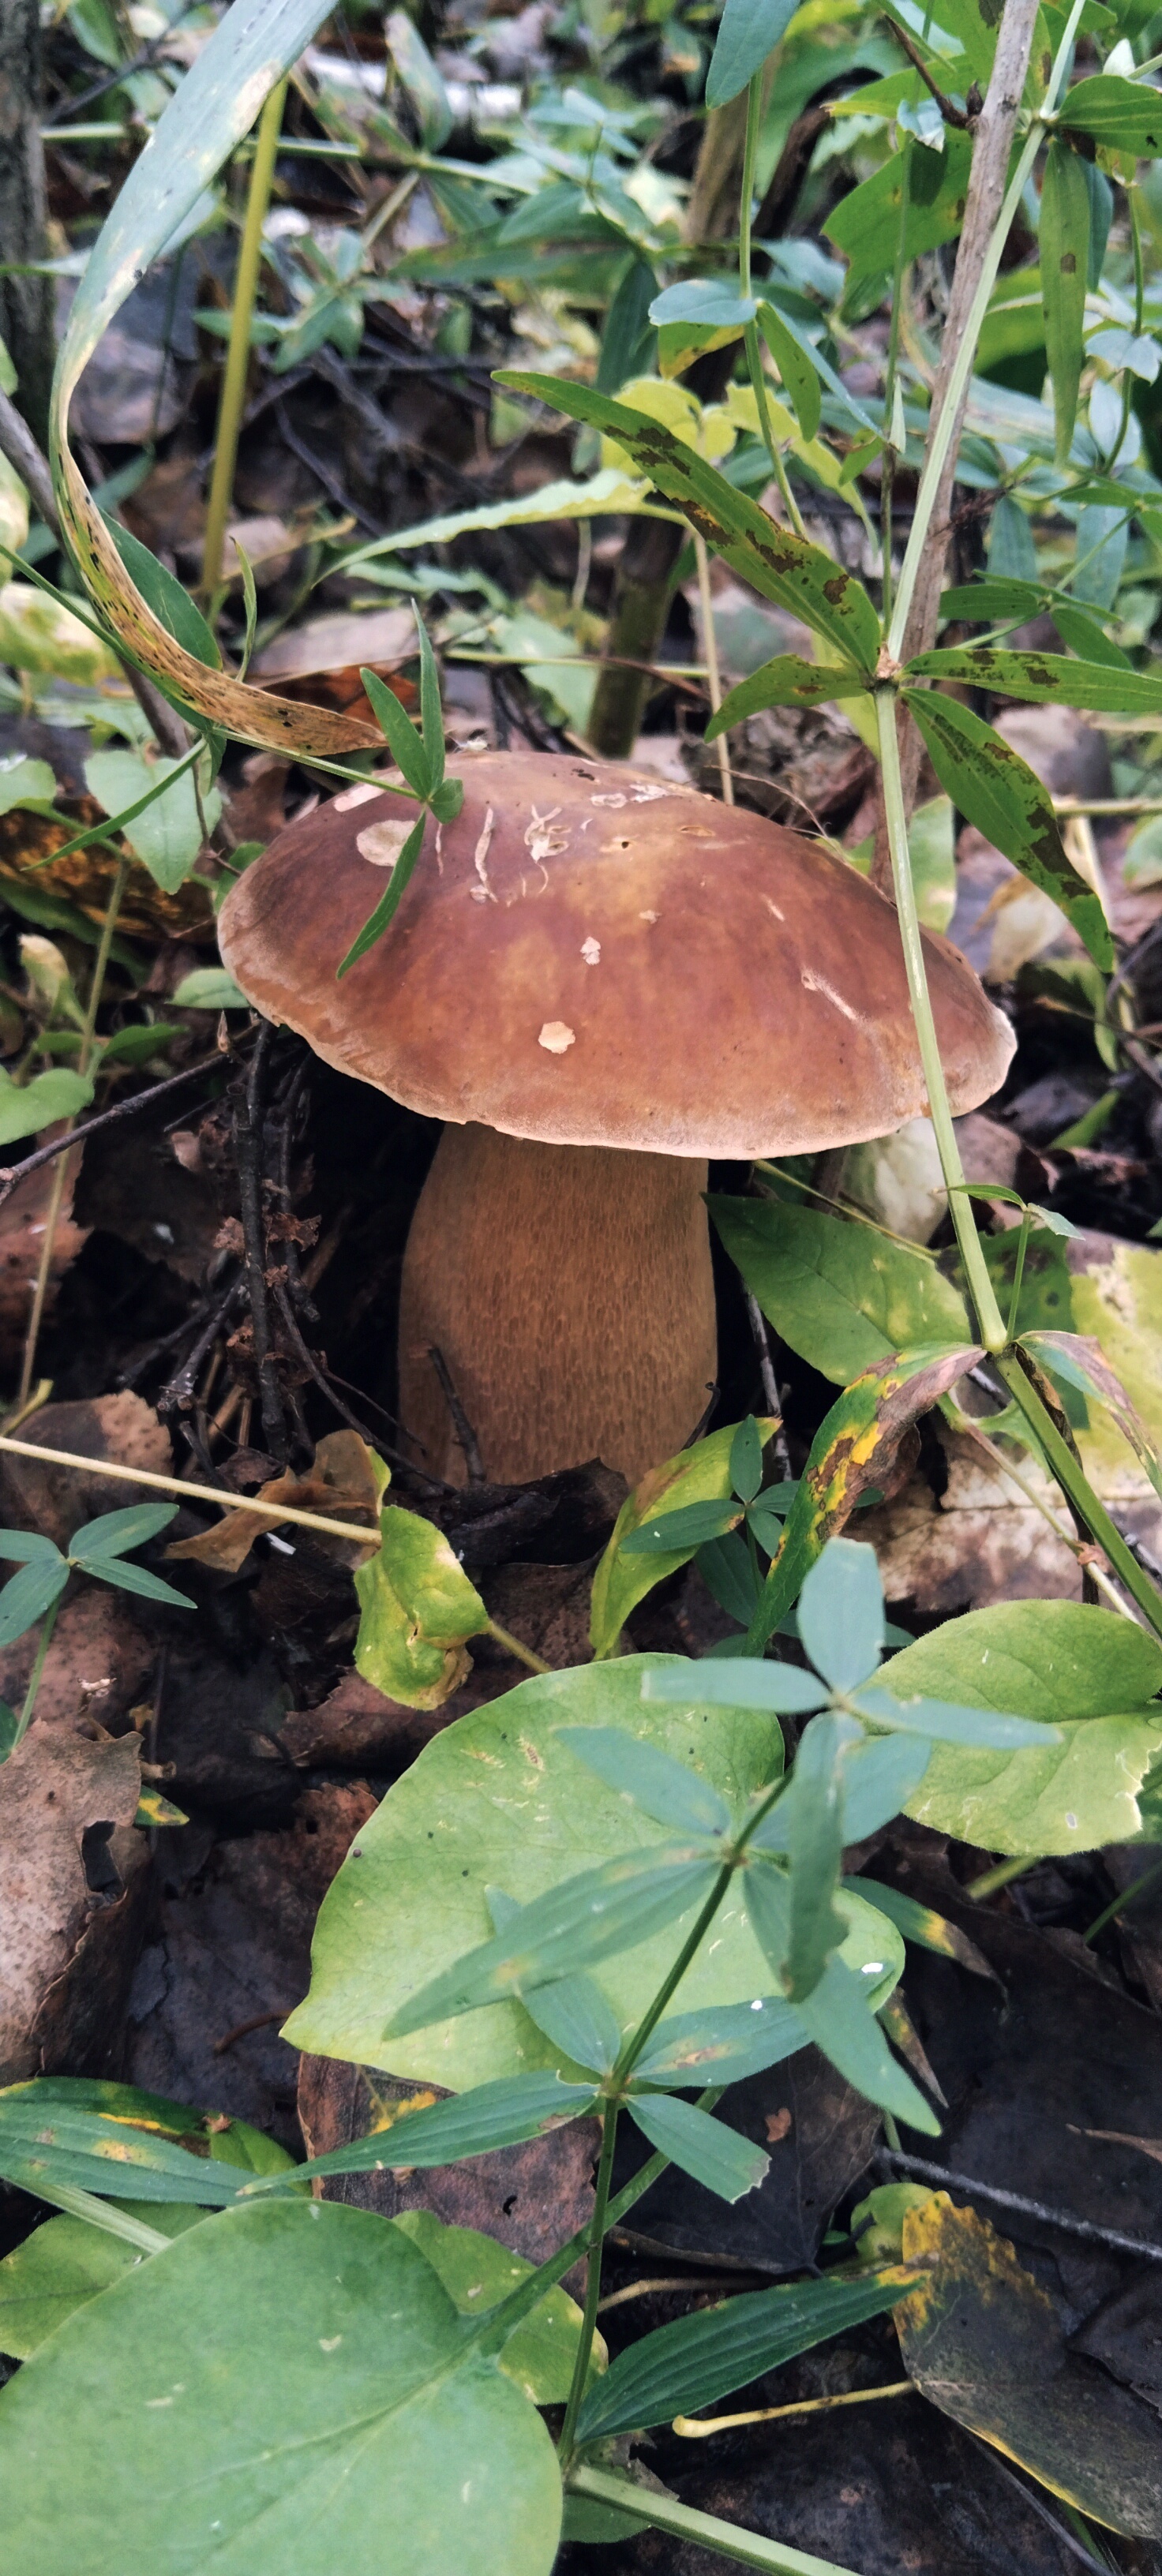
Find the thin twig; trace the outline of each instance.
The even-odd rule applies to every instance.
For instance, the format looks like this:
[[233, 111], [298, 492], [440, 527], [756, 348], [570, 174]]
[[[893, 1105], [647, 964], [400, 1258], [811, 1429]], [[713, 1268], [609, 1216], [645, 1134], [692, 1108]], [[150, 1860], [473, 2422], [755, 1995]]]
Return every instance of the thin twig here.
[[238, 1086], [235, 1104], [234, 1141], [251, 1324], [253, 1357], [259, 1383], [262, 1424], [268, 1453], [277, 1464], [286, 1462], [286, 1421], [270, 1333], [265, 1267], [266, 1258], [260, 1168], [264, 1077], [275, 1032], [271, 1023], [262, 1024], [245, 1081]]
[[486, 1480], [477, 1437], [464, 1409], [442, 1352], [437, 1346], [431, 1346], [428, 1355], [437, 1375], [452, 1421], [457, 1442], [464, 1456], [469, 1486], [482, 1486]]
[[19, 1440], [0, 1433], [0, 1453], [15, 1454], [41, 1464], [55, 1464], [73, 1468], [84, 1475], [103, 1477], [115, 1482], [136, 1484], [186, 1500], [255, 1513], [274, 1522], [289, 1522], [313, 1531], [332, 1535], [375, 1549], [381, 1543], [375, 1530], [306, 1511], [285, 1503], [266, 1503], [256, 1496], [245, 1496], [156, 1472], [133, 1468], [117, 1461], [104, 1461], [60, 1449]]
[[974, 114], [961, 109], [942, 91], [916, 45], [905, 29], [894, 18], [887, 21], [891, 34], [902, 47], [938, 106], [945, 123], [963, 131], [975, 133], [979, 110]]
[[886, 2147], [877, 2151], [873, 2163], [897, 2169], [941, 2188], [961, 2190], [1087, 2242], [1102, 2244], [1162, 2264], [1162, 2245], [1088, 2222], [1038, 2201], [985, 2183], [981, 2180]]

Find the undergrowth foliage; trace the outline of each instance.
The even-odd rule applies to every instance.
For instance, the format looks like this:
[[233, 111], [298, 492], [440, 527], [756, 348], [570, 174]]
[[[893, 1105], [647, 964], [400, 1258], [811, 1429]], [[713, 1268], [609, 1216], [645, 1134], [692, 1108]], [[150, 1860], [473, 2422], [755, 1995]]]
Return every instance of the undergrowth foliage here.
[[[669, 2163], [729, 2204], [762, 2187], [770, 2158], [717, 2114], [722, 2090], [813, 2045], [883, 2116], [886, 2134], [940, 2132], [897, 1987], [909, 1938], [948, 1958], [959, 1936], [936, 1914], [844, 1868], [844, 1855], [903, 1814], [1019, 1859], [1162, 1835], [1162, 1598], [1092, 1486], [1072, 1435], [1078, 1408], [1115, 1426], [1162, 1493], [1152, 1433], [1092, 1331], [1047, 1327], [1036, 1291], [1063, 1221], [1011, 1191], [965, 1183], [929, 1002], [899, 744], [909, 718], [949, 799], [1071, 923], [1103, 995], [1115, 957], [1104, 903], [1037, 775], [965, 695], [1162, 719], [1162, 682], [1106, 632], [1130, 523], [1162, 536], [1162, 493], [1137, 460], [1135, 392], [1158, 374], [1141, 247], [1138, 165], [1162, 144], [1158, 95], [1112, 10], [1054, 6], [887, 11], [907, 59], [836, 102], [896, 137], [829, 225], [846, 263], [830, 328], [784, 256], [755, 284], [752, 236], [768, 62], [798, 23], [788, 0], [726, 0], [704, 89], [711, 110], [747, 96], [735, 269], [702, 247], [681, 256], [629, 189], [616, 111], [597, 119], [587, 156], [538, 144], [547, 180], [429, 273], [465, 285], [560, 227], [621, 261], [595, 382], [506, 368], [496, 394], [576, 422], [591, 478], [348, 550], [342, 561], [372, 576], [399, 547], [546, 514], [676, 516], [752, 590], [809, 629], [815, 653], [766, 659], [714, 711], [709, 740], [768, 708], [849, 704], [878, 750], [900, 938], [958, 1256], [952, 1277], [919, 1247], [805, 1204], [795, 1179], [770, 1168], [766, 1197], [712, 1203], [720, 1236], [766, 1316], [839, 1390], [798, 1479], [766, 1475], [774, 1419], [733, 1424], [660, 1466], [624, 1507], [593, 1584], [592, 1664], [535, 1677], [437, 1736], [363, 1830], [321, 1910], [311, 1991], [287, 2027], [298, 2044], [421, 2084], [360, 2141], [296, 2166], [252, 2132], [115, 2084], [45, 2078], [0, 2094], [0, 2176], [58, 2210], [26, 2249], [19, 2371], [0, 2402], [10, 2576], [220, 2567], [238, 2576], [378, 2564], [384, 2533], [404, 2534], [412, 2576], [548, 2576], [564, 2533], [601, 2541], [648, 2524], [771, 2571], [796, 2563], [777, 2543], [688, 2512], [634, 2464], [630, 2437], [716, 2402], [839, 2332], [892, 2310], [916, 2381], [940, 2279], [970, 2262], [923, 2191], [876, 2209], [874, 2245], [845, 2239], [819, 2277], [729, 2299], [636, 2340], [610, 2367], [597, 2327], [604, 2241]], [[128, 178], [79, 284], [58, 372], [54, 427], [57, 508], [89, 605], [20, 566], [46, 603], [160, 682], [198, 730], [183, 758], [97, 774], [109, 820], [74, 843], [124, 832], [163, 888], [177, 889], [201, 848], [226, 737], [306, 755], [324, 778], [362, 779], [373, 734], [246, 686], [177, 579], [97, 508], [68, 447], [69, 394], [134, 274], [171, 240], [323, 19], [321, 0], [234, 0]], [[914, 1424], [983, 1369], [1007, 1408], [990, 1426], [1051, 1470], [1101, 1571], [1107, 1607], [1013, 1603], [909, 1644], [888, 1629], [874, 1553], [844, 1529], [883, 1488]], [[1040, 180], [1036, 317], [1053, 393], [1017, 462], [1002, 439], [1007, 514], [986, 576], [943, 599], [972, 641], [915, 645], [912, 616], [982, 337], [1007, 314], [1000, 262]], [[419, 2213], [394, 2221], [312, 2195], [324, 2176], [448, 2165], [578, 2122], [599, 2124], [592, 2218], [537, 2268]], [[490, 1616], [441, 1531], [388, 1499], [389, 1469], [371, 1458], [380, 1539], [357, 1571], [359, 1672], [404, 1705], [438, 1707]], [[0, 1755], [24, 1734], [71, 1569], [173, 1604], [185, 1596], [127, 1558], [173, 1517], [145, 1505], [86, 1524], [69, 1545], [9, 1532], [0, 1637], [40, 1628], [24, 1711], [0, 1710]], [[1001, 41], [1021, 55], [992, 228], [975, 243], [961, 338], [934, 418], [905, 346], [911, 264], [955, 236], [1003, 102], [992, 94]], [[381, 936], [463, 792], [447, 775], [437, 665], [419, 608], [420, 725], [369, 669], [362, 685], [418, 814], [341, 974]], [[254, 322], [284, 371], [317, 348], [357, 346], [369, 277], [359, 240], [288, 268], [295, 310]], [[626, 1618], [657, 1582], [694, 1557], [735, 1627], [705, 1662], [620, 1652]], [[886, 506], [873, 587], [805, 534], [798, 485], [846, 496], [874, 544], [860, 473], [877, 463]], [[390, 42], [428, 164], [451, 131], [441, 74], [398, 12]], [[891, 343], [883, 400], [853, 397], [835, 365], [843, 326], [874, 311], [888, 288]], [[10, 1139], [88, 1104], [92, 1011], [73, 1093], [45, 1073], [0, 1100]], [[1042, 582], [1029, 517], [1052, 503], [1077, 525], [1076, 564]], [[742, 373], [714, 407], [679, 382], [700, 354], [736, 347]], [[892, 478], [904, 464], [921, 469], [907, 549], [892, 560]], [[1133, 281], [1110, 282], [1103, 255], [1117, 202], [1128, 206]], [[1080, 29], [1112, 42], [1103, 69], [1070, 84]], [[982, 1241], [973, 1197], [1013, 1202], [1012, 1232]], [[1048, 607], [1065, 651], [1005, 643]], [[628, 2127], [649, 2154], [615, 2189], [617, 2137]], [[584, 2259], [580, 2303], [560, 2283]]]

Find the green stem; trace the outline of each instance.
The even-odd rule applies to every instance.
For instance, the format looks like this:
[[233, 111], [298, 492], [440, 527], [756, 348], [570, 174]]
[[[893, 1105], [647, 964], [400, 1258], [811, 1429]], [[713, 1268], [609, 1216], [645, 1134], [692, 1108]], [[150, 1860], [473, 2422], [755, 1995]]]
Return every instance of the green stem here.
[[1111, 1902], [1090, 1925], [1083, 1937], [1085, 1945], [1091, 1943], [1110, 1921], [1120, 1916], [1127, 1907], [1154, 1884], [1162, 1874], [1162, 1859], [1160, 1859]]
[[749, 81], [743, 163], [740, 196], [739, 257], [740, 294], [745, 298], [751, 296], [751, 233], [755, 172], [762, 106], [762, 91], [765, 66], [761, 66]]
[[896, 693], [888, 686], [875, 690], [886, 825], [892, 864], [894, 891], [910, 997], [928, 1098], [928, 1112], [933, 1125], [953, 1223], [982, 1341], [991, 1352], [1004, 1350], [1007, 1335], [975, 1223], [950, 1110], [929, 992], [911, 869], [896, 722]]
[[757, 327], [753, 323], [748, 325], [744, 335], [744, 345], [762, 433], [772, 467], [788, 516], [797, 535], [806, 538], [804, 523], [791, 487], [784, 460], [775, 436], [770, 414]]
[[645, 2527], [653, 2527], [742, 2565], [768, 2572], [766, 2576], [852, 2576], [852, 2571], [688, 2507], [669, 2495], [635, 2485], [631, 2480], [587, 2465], [578, 2465], [569, 2475], [566, 2491], [626, 2513]]
[[1021, 1288], [1031, 1227], [1031, 1210], [1027, 1206], [1023, 1212], [1016, 1255], [1012, 1287], [1009, 1304], [1008, 1337], [1010, 1341], [1015, 1337]]
[[608, 2214], [619, 2109], [618, 2100], [610, 2100], [604, 2113], [602, 2145], [595, 2186], [594, 2208], [590, 2228], [585, 2302], [573, 2374], [558, 2447], [560, 2457], [565, 2463], [572, 2457], [576, 2427], [589, 2369], [599, 2304], [604, 2239], [608, 2226]]
[[1027, 1856], [1005, 1859], [968, 1884], [967, 1893], [973, 1901], [982, 1901], [997, 1892], [1031, 1868], [1035, 1863]]
[[263, 229], [268, 209], [287, 88], [285, 79], [268, 96], [260, 119], [235, 281], [230, 334], [221, 395], [213, 472], [207, 510], [201, 582], [203, 596], [211, 601], [220, 587], [226, 530], [232, 497], [238, 444], [249, 367], [251, 326], [262, 251]]
[[1116, 1574], [1157, 1635], [1162, 1636], [1162, 1597], [1140, 1566], [1096, 1494], [1024, 1369], [1017, 1350], [993, 1352], [995, 1366], [1035, 1434], [1053, 1474], [1094, 1541], [1104, 1550]]
[[1011, 179], [977, 284], [939, 418], [930, 432], [911, 530], [888, 636], [888, 650], [896, 662], [901, 656], [913, 595], [930, 536], [931, 522], [943, 470], [958, 424], [961, 401], [972, 375], [979, 337], [1008, 236], [1043, 139], [1044, 119], [1051, 114], [1069, 59], [1085, 0], [1074, 0], [1040, 113], [1033, 120]]
[[63, 1592], [50, 1606], [44, 1618], [33, 1664], [10, 1752], [22, 1741], [32, 1720], [39, 1687]]
[[497, 1622], [489, 1619], [484, 1630], [504, 1651], [523, 1663], [535, 1674], [544, 1675], [555, 1669], [512, 1633]]
[[881, 534], [882, 612], [885, 625], [892, 615], [892, 514], [896, 453], [891, 440], [898, 361], [901, 304], [906, 266], [907, 221], [913, 137], [905, 136], [902, 159], [900, 220], [893, 279], [890, 327], [883, 398], [884, 442], [881, 470]]

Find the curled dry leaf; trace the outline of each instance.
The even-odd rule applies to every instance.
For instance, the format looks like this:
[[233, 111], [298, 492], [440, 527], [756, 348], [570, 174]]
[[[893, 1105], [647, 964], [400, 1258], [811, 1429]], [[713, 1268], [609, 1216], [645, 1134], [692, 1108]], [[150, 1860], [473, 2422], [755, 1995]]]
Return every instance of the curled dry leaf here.
[[[311, 1471], [303, 1477], [287, 1470], [262, 1486], [257, 1499], [340, 1519], [359, 1513], [369, 1517], [368, 1548], [374, 1549], [377, 1488], [365, 1442], [352, 1430], [343, 1430], [320, 1439]], [[265, 1514], [242, 1511], [230, 1513], [212, 1529], [168, 1547], [166, 1557], [193, 1561], [231, 1574], [240, 1570], [257, 1538], [280, 1526]], [[363, 1553], [356, 1545], [321, 1532], [314, 1540], [305, 1532], [309, 1544], [343, 1553], [344, 1561], [363, 1562]]]

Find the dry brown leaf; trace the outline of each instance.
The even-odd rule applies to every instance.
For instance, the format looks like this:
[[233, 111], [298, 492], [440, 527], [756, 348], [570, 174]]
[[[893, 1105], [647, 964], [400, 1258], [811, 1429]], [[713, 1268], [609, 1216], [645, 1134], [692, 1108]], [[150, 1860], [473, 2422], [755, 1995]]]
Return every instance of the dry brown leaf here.
[[[21, 1440], [104, 1462], [116, 1462], [157, 1473], [173, 1473], [170, 1438], [150, 1406], [128, 1390], [94, 1399], [43, 1407], [20, 1428]], [[6, 1454], [0, 1460], [0, 1512], [11, 1525], [37, 1528], [64, 1549], [73, 1531], [86, 1520], [140, 1501], [139, 1487], [46, 1460], [43, 1465], [26, 1457]]]
[[[373, 1538], [378, 1516], [377, 1494], [366, 1445], [354, 1431], [344, 1430], [325, 1436], [317, 1445], [313, 1469], [304, 1477], [287, 1470], [261, 1487], [257, 1500], [267, 1503], [284, 1503], [292, 1509], [314, 1511], [332, 1518], [346, 1518], [356, 1513], [368, 1518], [369, 1548], [378, 1542]], [[231, 1512], [211, 1530], [170, 1546], [165, 1553], [169, 1559], [190, 1560], [231, 1574], [239, 1571], [257, 1538], [280, 1526], [267, 1515], [244, 1510]], [[322, 1533], [312, 1542], [327, 1550], [343, 1550], [344, 1561], [361, 1562], [364, 1554], [355, 1544]]]
[[133, 1825], [140, 1790], [139, 1739], [134, 1733], [117, 1740], [92, 1741], [82, 1734], [34, 1725], [0, 1770], [0, 1949], [5, 1971], [0, 2004], [0, 2085], [67, 2066], [70, 2072], [104, 2072], [111, 2040], [115, 2039], [146, 1922], [149, 1846]]
[[[78, 833], [106, 820], [104, 811], [91, 796], [74, 798], [72, 814], [59, 820], [14, 808], [0, 818], [0, 885], [6, 877], [15, 885], [26, 875], [38, 890], [67, 900], [95, 924], [103, 922], [120, 859], [118, 842], [94, 843], [57, 862], [50, 857]], [[216, 935], [209, 883], [194, 875], [174, 894], [163, 893], [141, 861], [132, 859], [118, 918], [119, 937], [152, 941], [179, 937], [211, 945]]]

